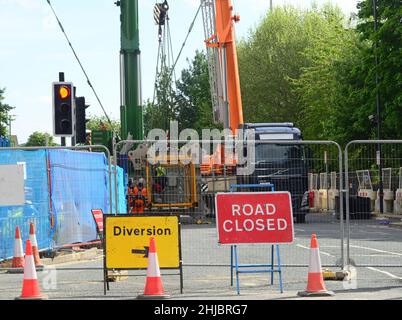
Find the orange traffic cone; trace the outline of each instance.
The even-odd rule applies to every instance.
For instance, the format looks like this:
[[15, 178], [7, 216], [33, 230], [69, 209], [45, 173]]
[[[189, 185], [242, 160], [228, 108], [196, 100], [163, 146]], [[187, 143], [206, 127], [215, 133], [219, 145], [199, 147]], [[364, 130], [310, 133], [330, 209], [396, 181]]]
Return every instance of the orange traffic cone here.
[[143, 295], [139, 295], [136, 299], [167, 299], [171, 297], [165, 294], [161, 277], [158, 259], [156, 250], [155, 239], [151, 237], [150, 242], [150, 246], [148, 256], [148, 263], [146, 283]]
[[35, 267], [33, 254], [31, 245], [30, 240], [26, 240], [26, 253], [25, 257], [24, 276], [22, 292], [21, 296], [20, 296], [15, 299], [20, 300], [40, 300], [47, 299], [47, 296], [40, 294], [39, 284], [37, 279], [37, 275]]
[[31, 221], [30, 226], [30, 231], [29, 238], [31, 243], [33, 256], [34, 257], [35, 267], [38, 269], [42, 269], [43, 267], [39, 254], [38, 246], [35, 233], [35, 227], [33, 223]]
[[15, 232], [14, 249], [11, 269], [8, 270], [8, 273], [23, 273], [24, 263], [24, 259], [22, 242], [20, 230], [18, 226], [17, 225]]
[[332, 296], [335, 294], [331, 291], [327, 291], [325, 287], [322, 270], [320, 255], [319, 251], [318, 242], [315, 234], [312, 234], [311, 240], [310, 251], [309, 271], [308, 276], [308, 282], [306, 291], [298, 292], [298, 295], [303, 297], [314, 296]]

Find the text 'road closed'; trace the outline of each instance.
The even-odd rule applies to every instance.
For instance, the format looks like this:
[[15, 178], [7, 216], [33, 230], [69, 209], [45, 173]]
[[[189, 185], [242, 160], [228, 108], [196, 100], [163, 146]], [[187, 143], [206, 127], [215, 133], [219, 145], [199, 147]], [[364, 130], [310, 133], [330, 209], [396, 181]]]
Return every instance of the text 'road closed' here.
[[290, 194], [286, 192], [243, 193], [221, 193], [216, 196], [217, 226], [218, 229], [219, 243], [224, 244], [257, 243], [291, 243], [293, 240], [293, 220]]

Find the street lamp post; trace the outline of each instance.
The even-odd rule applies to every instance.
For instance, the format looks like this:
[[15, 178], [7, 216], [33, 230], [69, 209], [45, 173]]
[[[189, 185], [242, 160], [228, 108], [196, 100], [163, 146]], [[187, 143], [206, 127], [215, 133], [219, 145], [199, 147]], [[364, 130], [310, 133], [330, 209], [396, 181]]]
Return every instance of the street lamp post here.
[[[379, 60], [377, 51], [378, 45], [377, 38], [374, 42], [375, 69], [375, 75], [376, 95], [377, 129], [377, 140], [381, 140], [381, 129], [380, 102], [379, 83], [379, 79], [378, 70]], [[384, 213], [383, 202], [383, 190], [382, 167], [382, 163], [381, 146], [380, 142], [377, 146], [377, 155], [379, 171], [379, 193], [380, 209], [380, 213]], [[374, 31], [376, 35], [378, 28], [377, 5], [377, 0], [372, 0], [373, 9], [374, 27]]]

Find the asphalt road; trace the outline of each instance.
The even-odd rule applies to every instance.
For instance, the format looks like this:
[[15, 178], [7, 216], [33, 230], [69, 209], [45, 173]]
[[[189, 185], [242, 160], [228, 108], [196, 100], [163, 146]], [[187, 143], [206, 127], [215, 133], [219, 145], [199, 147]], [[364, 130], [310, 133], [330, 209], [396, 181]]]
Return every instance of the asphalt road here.
[[[274, 286], [270, 285], [269, 274], [240, 274], [241, 296], [237, 295], [235, 288], [230, 286], [230, 270], [228, 266], [230, 259], [229, 247], [217, 245], [216, 230], [214, 225], [184, 225], [182, 229], [184, 293], [180, 294], [179, 277], [176, 271], [162, 271], [162, 278], [166, 290], [175, 299], [231, 299], [300, 299], [296, 292], [305, 290], [308, 270], [309, 246], [311, 234], [316, 232], [319, 242], [322, 265], [331, 265], [330, 270], [337, 271], [341, 269], [335, 266], [340, 260], [341, 255], [340, 226], [339, 221], [331, 215], [311, 215], [305, 224], [295, 224], [296, 238], [293, 244], [280, 246], [281, 259], [284, 266], [282, 271], [284, 293], [279, 292], [278, 274], [275, 274]], [[394, 229], [375, 220], [357, 220], [351, 222], [351, 258], [360, 266], [355, 269], [356, 278], [352, 281], [326, 281], [327, 289], [335, 291], [336, 295], [327, 299], [402, 299], [402, 229]], [[133, 299], [143, 292], [145, 281], [145, 271], [129, 271], [127, 280], [110, 284], [110, 290], [104, 297], [103, 290], [102, 256], [90, 261], [57, 265], [52, 269], [38, 272], [39, 282], [43, 292], [51, 299]], [[21, 274], [6, 274], [0, 271], [0, 299], [15, 299], [21, 292], [23, 278]], [[239, 246], [239, 263], [268, 263], [270, 255], [270, 246]]]

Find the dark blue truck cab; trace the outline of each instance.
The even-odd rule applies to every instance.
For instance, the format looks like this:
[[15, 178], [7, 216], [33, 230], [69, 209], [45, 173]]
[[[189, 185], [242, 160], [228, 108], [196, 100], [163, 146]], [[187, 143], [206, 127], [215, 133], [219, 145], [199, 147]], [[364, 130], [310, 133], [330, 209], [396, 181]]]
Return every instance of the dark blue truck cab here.
[[[304, 223], [306, 215], [308, 212], [308, 163], [306, 157], [306, 151], [304, 145], [290, 144], [286, 144], [286, 141], [302, 141], [302, 132], [291, 123], [260, 123], [252, 124], [248, 123], [243, 125], [240, 129], [252, 131], [255, 142], [255, 146], [254, 171], [248, 175], [238, 176], [238, 183], [243, 184], [261, 184], [270, 183], [274, 185], [276, 191], [287, 191], [291, 192], [294, 221], [297, 223]], [[243, 155], [247, 156], [247, 145], [244, 143]], [[258, 188], [249, 191], [263, 191], [269, 189]], [[272, 141], [277, 141], [281, 143], [272, 143]]]

